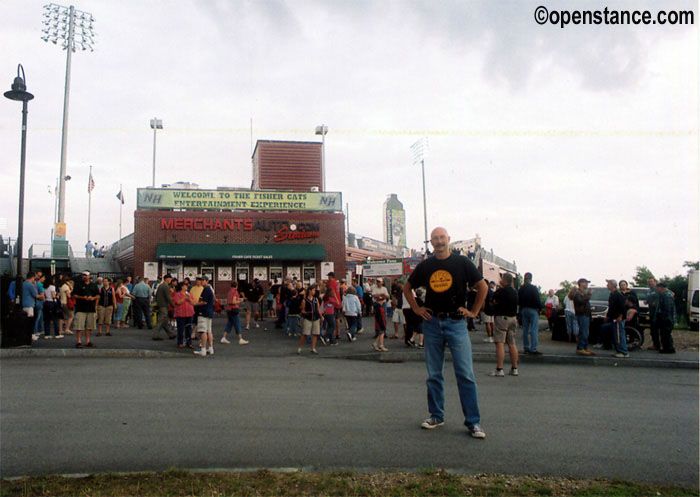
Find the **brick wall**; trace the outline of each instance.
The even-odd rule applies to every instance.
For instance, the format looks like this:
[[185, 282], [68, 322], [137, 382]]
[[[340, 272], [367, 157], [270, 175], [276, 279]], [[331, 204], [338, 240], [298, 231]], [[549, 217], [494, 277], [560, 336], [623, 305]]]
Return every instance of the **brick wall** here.
[[[239, 213], [227, 212], [214, 212], [137, 210], [134, 214], [134, 276], [143, 276], [144, 262], [156, 262], [156, 251], [158, 243], [205, 243], [258, 244], [272, 243], [309, 245], [319, 244], [324, 246], [327, 256], [326, 260], [334, 263], [335, 272], [340, 279], [345, 272], [345, 216], [341, 213], [304, 213], [246, 212]], [[165, 230], [161, 228], [161, 219], [199, 219], [207, 221], [245, 219], [255, 221], [286, 221], [290, 224], [310, 223], [319, 224], [320, 238], [279, 242], [271, 241], [276, 231], [214, 230]], [[247, 261], [251, 269], [256, 266], [282, 265], [285, 275], [288, 266], [304, 266], [302, 261]], [[231, 282], [218, 282], [215, 289], [220, 298], [225, 297]], [[240, 261], [221, 261], [222, 265], [233, 266]], [[316, 265], [316, 278], [320, 279], [320, 260]], [[200, 261], [183, 261], [184, 265], [198, 265]], [[204, 259], [208, 264], [220, 262]], [[159, 267], [159, 275], [162, 270], [162, 262]]]

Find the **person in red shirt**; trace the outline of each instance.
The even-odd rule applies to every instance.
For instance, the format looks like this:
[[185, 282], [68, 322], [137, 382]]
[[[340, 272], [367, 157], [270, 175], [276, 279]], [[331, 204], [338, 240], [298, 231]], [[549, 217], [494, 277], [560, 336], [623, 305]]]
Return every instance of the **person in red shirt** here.
[[[336, 304], [334, 304], [334, 319], [337, 324], [337, 322], [341, 313], [342, 301], [340, 292], [339, 283], [335, 276], [334, 272], [328, 272], [328, 279], [327, 288], [332, 291], [335, 299]], [[336, 325], [334, 329], [334, 338], [337, 339], [340, 337], [339, 332]]]
[[229, 344], [230, 342], [226, 337], [228, 333], [235, 329], [239, 345], [247, 345], [249, 342], [243, 338], [241, 328], [239, 313], [239, 305], [241, 301], [241, 298], [237, 288], [239, 284], [235, 281], [231, 283], [231, 287], [227, 295], [227, 323], [225, 327], [224, 334], [220, 341], [222, 344]]
[[[192, 295], [188, 293], [187, 288], [183, 283], [178, 283], [175, 288], [175, 292], [172, 297], [174, 308], [173, 313], [176, 321], [177, 331], [177, 344], [179, 348], [185, 348], [185, 343], [188, 348], [194, 348], [192, 344], [192, 331], [194, 311], [194, 300]], [[183, 343], [183, 337], [185, 342]]]

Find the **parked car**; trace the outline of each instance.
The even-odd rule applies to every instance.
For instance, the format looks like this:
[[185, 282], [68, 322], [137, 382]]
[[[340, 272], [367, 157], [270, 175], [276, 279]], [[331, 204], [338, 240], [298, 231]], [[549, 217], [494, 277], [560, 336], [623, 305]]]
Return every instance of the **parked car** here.
[[[611, 292], [605, 287], [593, 286], [589, 287], [592, 291], [590, 302], [591, 312], [591, 318], [589, 334], [589, 341], [592, 345], [602, 341], [600, 330], [608, 311], [608, 300]], [[639, 303], [639, 309], [638, 326], [626, 326], [627, 341], [629, 349], [639, 348], [643, 345], [644, 339], [644, 329], [650, 325], [649, 311], [647, 299], [649, 288], [631, 287], [630, 290], [637, 296]], [[555, 321], [552, 339], [566, 341], [568, 338], [563, 310], [557, 314]]]

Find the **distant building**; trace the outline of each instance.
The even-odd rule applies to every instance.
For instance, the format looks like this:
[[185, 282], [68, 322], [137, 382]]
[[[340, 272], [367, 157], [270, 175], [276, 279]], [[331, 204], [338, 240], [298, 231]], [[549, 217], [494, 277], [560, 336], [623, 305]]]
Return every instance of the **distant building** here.
[[252, 157], [253, 177], [252, 190], [267, 190], [318, 191], [322, 190], [322, 144], [318, 142], [302, 142], [271, 140], [258, 140]]
[[398, 199], [396, 194], [390, 194], [387, 198], [383, 205], [383, 223], [384, 239], [385, 243], [402, 248], [406, 248], [406, 231], [405, 212], [402, 204]]
[[482, 239], [477, 233], [474, 238], [465, 240], [459, 240], [450, 244], [450, 250], [461, 254], [469, 258], [479, 269], [483, 277], [490, 281], [494, 281], [498, 282], [500, 274], [507, 272], [515, 276], [517, 275], [517, 266], [515, 261], [512, 262], [495, 255], [492, 249], [488, 252], [482, 245]]

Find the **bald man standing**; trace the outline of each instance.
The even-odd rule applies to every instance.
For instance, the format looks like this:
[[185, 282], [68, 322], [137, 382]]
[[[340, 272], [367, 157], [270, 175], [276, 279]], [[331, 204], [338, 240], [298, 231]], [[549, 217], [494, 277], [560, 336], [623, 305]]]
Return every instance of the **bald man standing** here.
[[[445, 343], [450, 349], [463, 413], [465, 417], [464, 423], [472, 437], [482, 439], [487, 436], [480, 425], [480, 417], [477, 398], [477, 388], [473, 371], [470, 339], [464, 318], [475, 318], [482, 306], [488, 291], [488, 286], [473, 263], [463, 256], [451, 253], [449, 249], [450, 238], [445, 228], [439, 227], [432, 231], [430, 240], [435, 254], [419, 263], [404, 286], [404, 295], [414, 312], [424, 319], [423, 327], [426, 365], [428, 374], [427, 388], [430, 416], [420, 426], [425, 429], [432, 429], [444, 425], [444, 359]], [[427, 290], [424, 307], [418, 305], [411, 290], [424, 286]], [[471, 310], [466, 308], [467, 284], [478, 292]]]

